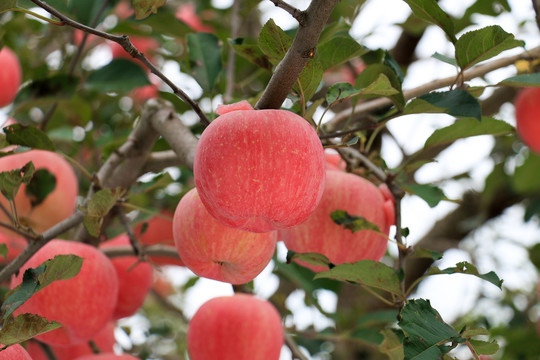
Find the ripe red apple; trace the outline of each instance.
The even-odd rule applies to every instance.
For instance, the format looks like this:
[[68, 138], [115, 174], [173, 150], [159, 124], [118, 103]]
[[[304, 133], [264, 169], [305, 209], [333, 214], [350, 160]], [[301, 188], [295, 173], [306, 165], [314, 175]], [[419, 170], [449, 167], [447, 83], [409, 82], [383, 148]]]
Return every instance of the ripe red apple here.
[[229, 360], [278, 360], [284, 340], [284, 334], [280, 316], [274, 306], [267, 301], [245, 294], [235, 294], [237, 295], [213, 298], [202, 305], [194, 315], [189, 324], [187, 336], [187, 346], [191, 360], [208, 360], [212, 359]]
[[[72, 360], [81, 356], [94, 354], [88, 342], [84, 342], [76, 345], [60, 346], [50, 346], [57, 360]], [[111, 321], [95, 336], [92, 340], [102, 352], [113, 352], [113, 347], [116, 342], [114, 335], [115, 323]], [[48, 360], [48, 359], [40, 345], [34, 341], [29, 341], [27, 344], [27, 350], [33, 360]]]
[[[152, 266], [148, 263], [138, 262], [137, 256], [113, 257], [111, 261], [116, 271], [118, 278], [119, 289], [116, 307], [113, 314], [113, 319], [119, 319], [133, 315], [143, 304], [153, 282], [153, 271]], [[100, 245], [100, 248], [108, 248], [116, 246], [126, 246], [130, 245], [129, 239], [127, 234], [122, 234]]]
[[[28, 353], [21, 345], [17, 344], [8, 347], [4, 350], [0, 352], [0, 360], [33, 360]], [[0, 344], [0, 348], [4, 346]]]
[[0, 51], [0, 108], [10, 104], [15, 98], [22, 81], [22, 72], [19, 60], [16, 54], [10, 49], [4, 46]]
[[8, 249], [8, 253], [6, 259], [0, 258], [0, 264], [4, 264], [10, 262], [20, 254], [28, 245], [27, 241], [23, 238], [9, 236], [5, 234], [0, 233], [0, 244], [6, 244]]
[[515, 104], [516, 129], [519, 136], [524, 143], [534, 152], [540, 154], [540, 87], [528, 87], [521, 90], [516, 97], [514, 105]]
[[329, 170], [338, 170], [345, 171], [346, 169], [346, 165], [345, 161], [341, 158], [340, 154], [336, 152], [331, 152], [327, 150], [325, 151], [326, 169]]
[[[315, 212], [302, 224], [288, 229], [280, 230], [277, 235], [284, 243], [288, 249], [299, 253], [312, 252], [326, 255], [331, 262], [335, 264], [349, 263], [365, 259], [380, 260], [386, 251], [387, 243], [387, 237], [371, 230], [361, 230], [353, 233], [334, 222], [330, 216], [334, 210], [343, 210], [352, 215], [360, 216], [377, 225], [382, 233], [387, 234], [394, 221], [393, 201], [390, 193], [387, 188], [382, 190], [367, 180], [357, 175], [334, 170], [328, 170], [325, 190], [321, 201]], [[329, 270], [321, 266], [315, 266], [303, 264], [315, 271]]]
[[323, 148], [315, 130], [301, 117], [287, 110], [253, 110], [247, 102], [243, 102], [218, 108], [219, 115], [203, 132], [197, 145], [194, 162], [194, 180], [202, 201], [210, 213], [219, 221], [229, 226], [253, 232], [266, 232], [296, 225], [304, 221], [315, 209], [321, 198], [325, 179], [325, 164]]
[[[162, 211], [160, 216], [155, 216], [146, 221], [141, 222], [134, 227], [134, 232], [142, 244], [150, 246], [153, 245], [164, 245], [175, 246], [173, 232], [173, 213], [166, 211]], [[164, 256], [151, 256], [150, 260], [158, 265], [173, 265], [184, 266], [184, 263], [180, 259]]]
[[175, 290], [173, 284], [161, 273], [155, 270], [154, 275], [154, 281], [152, 287], [152, 288], [156, 293], [165, 298], [175, 293]]
[[[56, 179], [56, 186], [41, 203], [33, 207], [30, 199], [26, 194], [26, 187], [23, 183], [15, 199], [15, 205], [20, 222], [25, 225], [32, 227], [36, 232], [40, 233], [59, 222], [71, 216], [75, 209], [78, 192], [78, 181], [70, 164], [60, 155], [51, 151], [39, 150], [31, 150], [24, 152], [11, 155], [0, 158], [0, 171], [7, 171], [23, 167], [27, 163], [32, 161], [36, 170], [44, 169], [53, 174]], [[5, 208], [10, 209], [8, 201], [5, 197], [0, 196], [0, 202]], [[7, 216], [2, 212], [0, 212], [0, 221], [9, 223]], [[12, 232], [0, 226], [0, 232], [13, 236]]]
[[215, 30], [211, 26], [203, 24], [201, 20], [197, 15], [195, 5], [192, 3], [185, 3], [178, 7], [175, 15], [177, 19], [183, 22], [195, 31], [200, 32], [206, 32], [213, 33]]
[[36, 339], [52, 345], [72, 345], [92, 339], [105, 327], [110, 320], [116, 305], [116, 301], [118, 293], [118, 281], [114, 267], [109, 259], [100, 251], [91, 245], [65, 240], [51, 240], [24, 264], [19, 273], [11, 280], [11, 289], [20, 284], [25, 270], [39, 266], [45, 261], [59, 254], [73, 254], [83, 258], [83, 264], [79, 273], [71, 279], [54, 282], [35, 294], [14, 312], [16, 316], [22, 313], [32, 313], [60, 323], [64, 326], [36, 337]]
[[178, 205], [174, 215], [173, 226], [174, 238], [179, 255], [185, 265], [196, 274], [203, 277], [234, 284], [242, 284], [253, 280], [266, 266], [270, 261], [274, 253], [276, 244], [276, 232], [258, 233], [248, 232], [228, 227], [220, 223], [211, 216], [202, 203], [195, 187], [185, 194]]
[[140, 359], [131, 355], [127, 354], [117, 355], [113, 353], [103, 353], [101, 354], [97, 354], [81, 356], [73, 360], [140, 360]]

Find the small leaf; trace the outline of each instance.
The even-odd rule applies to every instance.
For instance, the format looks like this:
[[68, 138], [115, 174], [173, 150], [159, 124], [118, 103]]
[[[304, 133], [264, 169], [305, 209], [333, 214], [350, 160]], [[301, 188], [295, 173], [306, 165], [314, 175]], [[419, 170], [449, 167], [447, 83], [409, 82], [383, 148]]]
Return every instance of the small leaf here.
[[[363, 90], [362, 97], [368, 99], [383, 96], [389, 97], [398, 109], [403, 109], [405, 102], [401, 88], [401, 82], [395, 71], [389, 66], [381, 64], [371, 64], [362, 71], [357, 78], [354, 85], [355, 88]], [[384, 58], [386, 58], [386, 53], [383, 53]]]
[[85, 85], [89, 89], [90, 89], [102, 92], [125, 92], [150, 84], [147, 76], [143, 68], [132, 60], [121, 58], [116, 58], [106, 65], [98, 69], [90, 74]]
[[439, 26], [446, 34], [451, 42], [454, 43], [457, 41], [456, 39], [453, 19], [445, 12], [440, 7], [435, 0], [403, 0], [408, 4], [415, 15], [422, 19]]
[[277, 65], [285, 55], [292, 43], [291, 37], [286, 34], [280, 27], [276, 25], [272, 18], [262, 28], [258, 38], [258, 45], [261, 50], [269, 59], [273, 65]]
[[457, 66], [457, 63], [455, 59], [444, 55], [437, 52], [436, 52], [431, 56], [434, 58], [441, 61], [454, 66]]
[[440, 201], [448, 199], [447, 198], [443, 191], [438, 187], [433, 185], [427, 184], [403, 184], [404, 190], [408, 191], [418, 196], [428, 203], [429, 206], [433, 208], [433, 207], [437, 206]]
[[326, 101], [331, 107], [335, 103], [343, 101], [355, 95], [359, 94], [361, 90], [355, 89], [350, 83], [342, 82], [331, 85], [326, 95]]
[[332, 67], [338, 65], [350, 59], [359, 57], [368, 51], [350, 36], [346, 35], [332, 37], [329, 41], [319, 44], [317, 50], [317, 59], [321, 62], [323, 71]]
[[405, 107], [404, 114], [429, 113], [446, 113], [458, 117], [473, 117], [480, 121], [482, 117], [480, 104], [476, 98], [466, 91], [459, 89], [443, 92], [432, 92], [421, 96], [409, 102]]
[[481, 122], [479, 122], [472, 118], [465, 118], [456, 120], [453, 124], [441, 129], [436, 130], [426, 141], [424, 145], [425, 149], [431, 147], [454, 142], [456, 140], [475, 136], [484, 135], [500, 136], [514, 133], [514, 128], [509, 124], [504, 121], [488, 117], [483, 117]]
[[135, 18], [138, 20], [144, 19], [153, 13], [157, 13], [158, 8], [166, 4], [166, 0], [132, 0], [132, 6], [135, 12]]
[[45, 133], [35, 127], [31, 126], [26, 126], [19, 124], [15, 124], [4, 127], [3, 130], [6, 135], [6, 139], [10, 145], [19, 145], [36, 149], [54, 151], [54, 145]]
[[104, 189], [97, 192], [93, 195], [89, 202], [86, 210], [86, 214], [83, 219], [83, 223], [89, 234], [96, 237], [100, 234], [104, 216], [114, 207], [119, 199], [125, 194], [125, 190], [119, 187], [114, 189]]
[[404, 353], [403, 346], [402, 342], [393, 329], [385, 329], [380, 331], [384, 339], [378, 347], [378, 350], [382, 353], [388, 356], [388, 360], [404, 360]]
[[1, 258], [6, 259], [8, 254], [9, 249], [5, 243], [1, 243], [3, 244], [0, 244], [0, 257], [3, 257]]
[[231, 45], [234, 49], [236, 53], [252, 63], [264, 69], [268, 70], [272, 70], [272, 65], [268, 59], [265, 55], [261, 50], [257, 44], [244, 44], [243, 41], [239, 41], [242, 39], [235, 39], [236, 41], [231, 41]]
[[477, 354], [491, 355], [496, 353], [499, 349], [499, 346], [496, 340], [488, 341], [476, 340], [472, 339], [467, 342], [474, 348], [474, 349]]
[[346, 281], [355, 283], [377, 289], [385, 291], [403, 298], [399, 277], [395, 270], [388, 266], [380, 262], [371, 260], [361, 260], [354, 263], [349, 263], [337, 265], [328, 271], [318, 272], [313, 279], [329, 278], [341, 281]]
[[492, 25], [476, 30], [471, 31], [464, 34], [459, 38], [456, 44], [456, 61], [463, 71], [482, 61], [487, 60], [499, 54], [504, 51], [517, 47], [523, 47], [525, 42], [515, 39], [513, 34], [505, 32], [500, 26]]
[[342, 226], [346, 229], [349, 229], [353, 233], [357, 231], [366, 230], [371, 230], [376, 232], [381, 233], [381, 232], [377, 225], [367, 220], [363, 217], [348, 214], [346, 211], [340, 210], [335, 210], [330, 215], [331, 219], [337, 224]]
[[33, 163], [29, 162], [21, 168], [8, 171], [0, 172], [0, 192], [9, 200], [13, 200], [17, 194], [20, 187], [23, 183], [28, 184], [34, 173], [35, 169]]
[[314, 266], [322, 266], [327, 268], [331, 268], [334, 266], [325, 255], [320, 254], [316, 253], [297, 253], [289, 249], [286, 259], [288, 265], [294, 260], [304, 262]]
[[[313, 96], [318, 89], [322, 79], [323, 75], [323, 71], [320, 63], [314, 60], [310, 60], [306, 65], [300, 74], [298, 79], [300, 83], [301, 88], [301, 92], [306, 102]], [[293, 87], [300, 95], [300, 89], [298, 83]]]
[[49, 285], [55, 281], [72, 279], [80, 272], [83, 262], [83, 258], [70, 254], [65, 255], [57, 255], [52, 259], [46, 261], [41, 265], [46, 267], [46, 271], [39, 275], [39, 290], [40, 290]]
[[540, 73], [533, 73], [531, 74], [522, 74], [507, 78], [498, 83], [496, 86], [502, 86], [525, 87], [540, 87]]
[[26, 187], [25, 192], [30, 201], [32, 208], [42, 203], [46, 198], [56, 187], [56, 176], [45, 169], [38, 169], [34, 174], [31, 181]]
[[7, 324], [0, 330], [0, 343], [6, 345], [11, 345], [23, 342], [39, 335], [61, 327], [62, 325], [54, 321], [50, 322], [46, 319], [37, 315], [25, 313], [15, 317], [14, 321]]
[[475, 266], [467, 262], [461, 262], [455, 265], [457, 266], [443, 269], [442, 270], [436, 267], [432, 267], [428, 269], [426, 277], [427, 276], [442, 274], [456, 274], [454, 273], [473, 275], [477, 277], [487, 281], [502, 289], [502, 285], [503, 281], [492, 271], [484, 274], [480, 274]]
[[423, 248], [414, 247], [414, 251], [413, 252], [409, 254], [410, 258], [425, 258], [434, 260], [434, 261], [442, 259], [443, 255], [442, 253], [435, 251]]
[[191, 33], [187, 35], [187, 41], [189, 54], [189, 58], [193, 75], [197, 81], [206, 92], [211, 92], [214, 88], [216, 80], [222, 69], [221, 52], [221, 47], [219, 39], [214, 34], [199, 32], [201, 33]]

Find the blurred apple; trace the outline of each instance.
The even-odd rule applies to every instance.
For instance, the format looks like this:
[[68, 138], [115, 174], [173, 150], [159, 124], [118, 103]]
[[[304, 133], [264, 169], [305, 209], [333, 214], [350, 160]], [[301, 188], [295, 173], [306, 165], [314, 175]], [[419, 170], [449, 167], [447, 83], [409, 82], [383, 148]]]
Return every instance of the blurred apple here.
[[192, 3], [185, 3], [178, 7], [175, 15], [177, 19], [183, 22], [195, 31], [200, 32], [205, 32], [212, 33], [215, 31], [211, 26], [203, 24], [201, 20], [196, 13], [196, 6]]
[[516, 129], [519, 136], [524, 143], [535, 153], [540, 154], [540, 87], [528, 87], [521, 90], [516, 97], [515, 104]]
[[[8, 347], [4, 350], [0, 352], [0, 360], [33, 360], [26, 350], [20, 345], [19, 344], [15, 344]], [[4, 346], [0, 344], [0, 348]]]
[[8, 105], [13, 102], [15, 98], [22, 81], [22, 72], [19, 60], [16, 54], [10, 49], [6, 47], [1, 47], [0, 52], [0, 108]]

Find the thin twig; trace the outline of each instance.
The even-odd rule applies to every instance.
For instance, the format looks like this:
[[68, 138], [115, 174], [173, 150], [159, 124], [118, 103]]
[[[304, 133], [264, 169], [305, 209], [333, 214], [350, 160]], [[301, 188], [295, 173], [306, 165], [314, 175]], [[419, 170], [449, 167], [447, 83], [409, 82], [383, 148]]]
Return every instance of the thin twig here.
[[309, 360], [301, 351], [296, 343], [290, 334], [285, 331], [285, 343], [287, 346], [291, 351], [292, 355], [292, 359], [307, 360]]
[[115, 209], [117, 215], [128, 236], [131, 245], [136, 256], [140, 256], [144, 253], [141, 248], [140, 244], [136, 236], [133, 231], [132, 227], [129, 220], [126, 215], [123, 207], [118, 205]]
[[291, 14], [294, 19], [295, 19], [299, 22], [300, 26], [305, 26], [306, 16], [306, 12], [298, 9], [294, 7], [282, 0], [270, 0], [275, 6], [281, 8]]

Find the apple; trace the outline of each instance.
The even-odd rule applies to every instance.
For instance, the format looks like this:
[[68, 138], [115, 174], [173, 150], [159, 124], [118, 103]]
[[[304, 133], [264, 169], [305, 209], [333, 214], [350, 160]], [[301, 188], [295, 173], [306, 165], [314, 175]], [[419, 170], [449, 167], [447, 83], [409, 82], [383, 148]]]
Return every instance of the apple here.
[[514, 105], [515, 104], [516, 129], [519, 136], [524, 143], [535, 153], [540, 154], [540, 87], [528, 87], [521, 90], [516, 97]]
[[7, 257], [4, 259], [0, 256], [0, 264], [5, 264], [10, 262], [20, 254], [28, 245], [27, 241], [24, 238], [8, 236], [8, 235], [0, 233], [0, 244], [6, 244], [8, 251]]
[[336, 152], [332, 152], [328, 150], [325, 150], [326, 169], [329, 170], [337, 170], [346, 171], [346, 165], [345, 161], [341, 158], [340, 154]]
[[[142, 306], [147, 295], [153, 283], [153, 271], [152, 266], [148, 263], [140, 262], [136, 256], [114, 257], [111, 261], [116, 271], [118, 278], [119, 289], [116, 307], [113, 314], [113, 319], [119, 319], [133, 315]], [[114, 238], [101, 244], [99, 248], [108, 248], [116, 246], [129, 246], [130, 242], [127, 234], [122, 234]]]
[[194, 180], [203, 203], [212, 216], [224, 224], [236, 228], [254, 232], [267, 232], [296, 225], [304, 221], [315, 209], [321, 198], [325, 181], [325, 162], [323, 148], [315, 130], [301, 117], [287, 110], [253, 110], [246, 100], [236, 104], [218, 107], [218, 116], [203, 132], [196, 148], [194, 163]]
[[140, 360], [140, 359], [131, 355], [127, 354], [117, 355], [111, 352], [112, 353], [103, 353], [99, 354], [87, 355], [76, 358], [74, 359], [77, 360]]
[[267, 301], [248, 294], [235, 294], [237, 295], [213, 298], [202, 305], [197, 311], [189, 323], [187, 335], [187, 347], [191, 360], [207, 360], [211, 359], [230, 360], [279, 360], [281, 349], [284, 342], [284, 334], [280, 315], [273, 305]]
[[[157, 245], [164, 245], [175, 246], [173, 231], [173, 213], [165, 210], [160, 213], [160, 216], [155, 216], [146, 221], [144, 221], [136, 225], [133, 230], [135, 234], [139, 239], [141, 243], [148, 246]], [[157, 265], [173, 265], [184, 266], [184, 264], [178, 257], [178, 259], [166, 256], [150, 256], [149, 259]]]
[[173, 285], [166, 277], [166, 276], [158, 271], [154, 271], [154, 281], [152, 287], [153, 290], [162, 297], [166, 298], [167, 297], [175, 293], [175, 289]]
[[[88, 342], [84, 342], [76, 345], [58, 346], [50, 346], [57, 360], [72, 360], [81, 356], [94, 354]], [[95, 336], [92, 340], [102, 352], [113, 352], [113, 348], [116, 341], [114, 335], [115, 323], [111, 321]], [[27, 344], [27, 350], [33, 360], [48, 360], [48, 359], [40, 345], [34, 341], [29, 341]]]
[[36, 337], [36, 339], [51, 345], [71, 345], [87, 341], [95, 337], [109, 322], [116, 306], [116, 301], [118, 294], [118, 280], [115, 269], [111, 262], [101, 251], [90, 245], [73, 241], [63, 240], [52, 240], [43, 247], [24, 264], [18, 274], [12, 278], [11, 288], [14, 288], [22, 282], [24, 271], [29, 268], [36, 268], [45, 261], [59, 254], [73, 254], [84, 258], [80, 272], [72, 279], [56, 281], [35, 294], [13, 313], [15, 314], [32, 313], [58, 322], [64, 326]]
[[207, 32], [212, 33], [216, 31], [210, 26], [203, 24], [199, 17], [197, 16], [196, 11], [195, 5], [192, 3], [186, 3], [179, 6], [176, 11], [175, 15], [177, 19], [183, 22], [195, 31], [200, 32]]
[[225, 226], [213, 218], [203, 205], [195, 187], [183, 196], [176, 209], [173, 221], [173, 230], [175, 243], [180, 257], [186, 266], [196, 274], [203, 277], [233, 284], [242, 284], [253, 280], [266, 266], [270, 261], [274, 253], [276, 244], [276, 232], [256, 233], [240, 230]]
[[121, 1], [114, 7], [114, 12], [119, 19], [124, 20], [134, 15], [134, 11], [132, 7], [131, 6], [130, 1]]
[[[326, 187], [321, 201], [315, 212], [302, 224], [291, 228], [278, 231], [278, 238], [282, 240], [288, 249], [300, 253], [311, 252], [323, 254], [334, 264], [351, 263], [362, 259], [380, 260], [386, 251], [389, 228], [394, 222], [394, 203], [390, 193], [386, 187], [379, 188], [367, 180], [357, 175], [335, 170], [327, 170]], [[354, 233], [333, 221], [330, 216], [334, 210], [343, 210], [352, 215], [363, 217], [370, 222], [375, 224], [384, 235], [371, 230], [361, 230]], [[301, 263], [314, 271], [329, 270], [322, 266], [314, 266]]]
[[[75, 209], [78, 195], [78, 181], [74, 172], [70, 164], [60, 155], [54, 152], [43, 150], [32, 150], [24, 152], [18, 153], [6, 156], [0, 158], [0, 171], [6, 171], [21, 168], [27, 163], [32, 161], [36, 171], [43, 169], [54, 175], [56, 179], [56, 183], [55, 187], [41, 203], [33, 207], [30, 197], [26, 195], [26, 187], [23, 183], [17, 194], [14, 201], [19, 220], [24, 225], [29, 226], [38, 233], [42, 232], [61, 221], [71, 216]], [[6, 208], [11, 209], [8, 200], [4, 197], [0, 195], [0, 204]], [[8, 217], [2, 212], [0, 212], [0, 221], [9, 223]], [[10, 235], [14, 233], [0, 226], [0, 232]]]
[[6, 47], [2, 47], [0, 50], [0, 88], [2, 89], [0, 92], [0, 108], [8, 105], [13, 102], [15, 98], [22, 81], [22, 72], [19, 60], [16, 54], [10, 49]]
[[141, 105], [147, 100], [153, 98], [157, 98], [159, 94], [159, 87], [161, 82], [159, 78], [154, 74], [150, 73], [148, 76], [151, 83], [150, 85], [143, 86], [132, 90], [130, 94], [136, 104]]
[[[18, 344], [15, 344], [8, 347], [4, 350], [0, 352], [0, 360], [33, 360], [28, 353], [22, 346]], [[4, 346], [0, 344], [0, 349]]]

